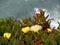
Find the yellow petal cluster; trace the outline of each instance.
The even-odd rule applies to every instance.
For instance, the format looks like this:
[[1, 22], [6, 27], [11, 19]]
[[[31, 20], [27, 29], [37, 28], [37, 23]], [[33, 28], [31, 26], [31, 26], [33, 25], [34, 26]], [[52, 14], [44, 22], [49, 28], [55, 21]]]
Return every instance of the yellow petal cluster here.
[[5, 33], [4, 32], [3, 37], [9, 39], [11, 37], [11, 33]]
[[37, 32], [43, 28], [39, 25], [33, 25], [35, 26], [31, 26], [30, 31]]
[[49, 32], [51, 32], [53, 31], [49, 28], [47, 28], [48, 33]]
[[30, 31], [30, 27], [24, 27], [23, 29], [22, 27], [22, 32], [26, 33]]

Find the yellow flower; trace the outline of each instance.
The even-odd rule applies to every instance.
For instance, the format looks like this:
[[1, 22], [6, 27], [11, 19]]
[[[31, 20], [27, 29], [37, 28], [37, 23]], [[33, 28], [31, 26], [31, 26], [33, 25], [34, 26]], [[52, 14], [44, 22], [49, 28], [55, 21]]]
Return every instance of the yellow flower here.
[[30, 31], [30, 28], [28, 27], [24, 27], [23, 29], [22, 27], [22, 32], [26, 33]]
[[39, 25], [33, 25], [35, 26], [31, 26], [30, 31], [37, 32], [43, 28]]
[[49, 32], [51, 32], [53, 31], [49, 28], [47, 28], [48, 33]]
[[9, 39], [11, 37], [11, 33], [5, 33], [4, 32], [3, 37]]

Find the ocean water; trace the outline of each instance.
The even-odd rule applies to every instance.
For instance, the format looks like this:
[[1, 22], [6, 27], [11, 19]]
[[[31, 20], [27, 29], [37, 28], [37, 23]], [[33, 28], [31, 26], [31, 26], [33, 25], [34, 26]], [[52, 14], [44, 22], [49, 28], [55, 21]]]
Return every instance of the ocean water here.
[[[54, 18], [55, 19], [52, 24], [53, 24], [55, 20], [56, 23], [59, 19], [60, 22], [60, 0], [0, 0], [0, 18], [3, 17], [1, 18], [6, 18], [11, 16], [12, 18], [12, 16], [18, 19], [24, 18], [27, 17], [32, 17], [34, 14], [34, 8], [43, 8], [47, 10], [50, 14], [50, 18]], [[54, 25], [55, 25], [55, 24], [54, 23]]]

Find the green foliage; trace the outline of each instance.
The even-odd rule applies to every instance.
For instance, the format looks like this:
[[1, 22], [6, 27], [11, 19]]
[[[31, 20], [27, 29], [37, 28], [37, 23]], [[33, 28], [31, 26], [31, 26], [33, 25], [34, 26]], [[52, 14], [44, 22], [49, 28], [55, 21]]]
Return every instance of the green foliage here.
[[[60, 32], [59, 32], [56, 30], [52, 31], [54, 32], [49, 32], [48, 34], [47, 29], [47, 28], [51, 26], [48, 25], [50, 24], [49, 22], [47, 27], [46, 18], [44, 16], [44, 12], [41, 12], [41, 14], [35, 16], [34, 19], [34, 20], [29, 19], [31, 18], [26, 18], [22, 20], [22, 22], [20, 22], [20, 21], [10, 17], [6, 19], [4, 19], [0, 18], [0, 45], [35, 45], [33, 44], [38, 45], [42, 44], [41, 43], [45, 45], [60, 45]], [[23, 22], [25, 24], [28, 24], [29, 27], [33, 25], [38, 24], [42, 26], [42, 29], [44, 27], [46, 29], [42, 30], [38, 30], [40, 31], [36, 33], [33, 32], [23, 33], [21, 30], [23, 26], [22, 27]], [[3, 35], [6, 31], [7, 32], [11, 33], [11, 35], [10, 39], [7, 39], [3, 37]], [[59, 28], [60, 30], [60, 26], [59, 24]]]

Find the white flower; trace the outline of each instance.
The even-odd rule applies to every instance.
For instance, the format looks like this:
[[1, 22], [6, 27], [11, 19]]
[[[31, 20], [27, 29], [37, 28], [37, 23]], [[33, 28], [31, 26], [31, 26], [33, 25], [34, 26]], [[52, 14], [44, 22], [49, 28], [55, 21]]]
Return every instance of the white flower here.
[[50, 26], [52, 30], [53, 28], [56, 29], [58, 28], [59, 24], [58, 25], [57, 21], [51, 21], [51, 22]]
[[37, 32], [42, 29], [42, 26], [38, 25], [33, 25], [35, 26], [31, 26], [30, 31]]
[[40, 12], [39, 8], [34, 8], [35, 14], [40, 14]]

